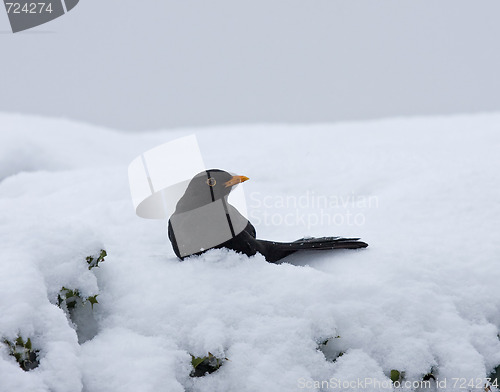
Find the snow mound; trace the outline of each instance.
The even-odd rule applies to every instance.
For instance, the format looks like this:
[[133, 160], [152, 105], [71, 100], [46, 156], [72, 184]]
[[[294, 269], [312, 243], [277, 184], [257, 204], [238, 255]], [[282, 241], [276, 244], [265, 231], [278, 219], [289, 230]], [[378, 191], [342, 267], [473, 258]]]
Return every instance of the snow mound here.
[[[268, 125], [219, 127], [128, 134], [62, 120], [1, 114], [0, 119], [0, 339], [30, 338], [39, 358], [39, 366], [29, 372], [21, 369], [6, 344], [0, 344], [0, 392], [199, 391], [305, 391], [333, 389], [351, 381], [370, 380], [366, 385], [349, 384], [348, 390], [389, 390], [391, 369], [403, 372], [405, 381], [418, 381], [431, 371], [438, 380], [447, 380], [446, 390], [453, 390], [453, 377], [474, 380], [487, 377], [500, 362], [500, 296], [496, 290], [500, 278], [498, 228], [500, 217], [500, 187], [498, 177], [500, 141], [500, 114], [400, 119], [329, 125]], [[359, 236], [371, 245], [366, 250], [294, 254], [279, 265], [266, 263], [262, 256], [248, 257], [226, 250], [216, 250], [180, 262], [175, 257], [167, 237], [166, 222], [140, 219], [134, 213], [128, 187], [127, 165], [142, 152], [170, 140], [196, 132], [207, 167], [221, 168], [251, 177], [244, 185], [250, 217], [260, 238], [289, 241], [306, 236]], [[84, 328], [57, 304], [61, 288], [78, 289], [82, 298], [98, 295], [91, 314], [98, 329], [82, 343], [75, 329]], [[202, 377], [191, 378], [191, 357], [210, 354], [226, 359], [218, 371]], [[109, 254], [98, 268], [89, 269], [85, 257], [98, 254], [102, 248]]]

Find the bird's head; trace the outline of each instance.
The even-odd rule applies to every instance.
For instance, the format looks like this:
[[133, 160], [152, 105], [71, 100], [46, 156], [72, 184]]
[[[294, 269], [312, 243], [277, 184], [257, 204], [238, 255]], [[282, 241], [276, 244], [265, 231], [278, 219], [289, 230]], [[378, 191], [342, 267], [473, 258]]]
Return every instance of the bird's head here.
[[249, 179], [245, 176], [234, 175], [219, 169], [210, 169], [199, 173], [192, 178], [183, 196], [179, 201], [177, 205], [177, 210], [187, 211], [197, 208], [228, 196], [233, 187]]

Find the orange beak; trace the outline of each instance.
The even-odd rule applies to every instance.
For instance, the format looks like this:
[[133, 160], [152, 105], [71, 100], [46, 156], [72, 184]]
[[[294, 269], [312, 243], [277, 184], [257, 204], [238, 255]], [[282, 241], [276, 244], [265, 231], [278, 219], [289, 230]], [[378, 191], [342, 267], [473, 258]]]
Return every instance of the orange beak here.
[[229, 181], [225, 182], [225, 187], [228, 187], [233, 186], [246, 181], [250, 179], [249, 178], [245, 176], [233, 176]]

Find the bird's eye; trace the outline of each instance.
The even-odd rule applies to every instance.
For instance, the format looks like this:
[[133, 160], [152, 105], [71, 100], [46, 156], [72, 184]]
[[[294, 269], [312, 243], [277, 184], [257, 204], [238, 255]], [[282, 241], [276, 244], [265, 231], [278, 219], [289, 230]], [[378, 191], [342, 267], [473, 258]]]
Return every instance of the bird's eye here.
[[212, 187], [216, 185], [216, 181], [215, 179], [211, 177], [212, 178], [207, 179], [206, 183], [210, 186]]

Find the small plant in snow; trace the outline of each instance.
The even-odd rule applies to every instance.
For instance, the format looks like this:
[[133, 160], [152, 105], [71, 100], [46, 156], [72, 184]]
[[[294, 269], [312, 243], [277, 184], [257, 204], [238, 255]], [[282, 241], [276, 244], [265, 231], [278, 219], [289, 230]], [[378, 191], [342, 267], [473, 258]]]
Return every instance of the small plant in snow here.
[[92, 339], [98, 332], [98, 326], [93, 314], [93, 306], [98, 303], [97, 298], [98, 294], [86, 297], [82, 296], [78, 289], [70, 289], [62, 286], [57, 298], [57, 304], [67, 315], [71, 321], [77, 333], [79, 343], [83, 343], [88, 340]]
[[191, 364], [192, 362], [193, 369], [190, 375], [192, 377], [200, 377], [204, 376], [208, 373], [212, 373], [219, 369], [228, 358], [218, 358], [209, 352], [208, 351], [208, 356], [200, 357], [196, 357], [191, 355], [192, 359]]
[[88, 269], [90, 270], [95, 267], [99, 267], [99, 263], [104, 261], [105, 257], [107, 256], [107, 252], [104, 250], [102, 248], [99, 254], [100, 255], [95, 255], [86, 257], [86, 260], [88, 264]]
[[73, 290], [67, 288], [63, 286], [59, 292], [57, 297], [58, 305], [62, 309], [64, 305], [67, 310], [71, 310], [75, 308], [78, 304], [83, 303], [82, 299], [78, 290], [78, 289]]
[[9, 348], [10, 353], [9, 354], [14, 357], [24, 371], [28, 371], [36, 368], [39, 364], [38, 356], [39, 350], [33, 350], [31, 339], [29, 338], [25, 341], [20, 335], [13, 343], [5, 338], [4, 342]]
[[93, 305], [98, 303], [97, 298], [98, 294], [91, 296], [86, 297], [82, 297], [78, 289], [70, 289], [63, 286], [60, 291], [58, 295], [58, 306], [62, 309], [66, 308], [68, 311], [72, 311], [78, 306], [84, 305], [88, 301], [93, 309]]
[[[92, 308], [96, 304], [98, 304], [97, 298], [98, 294], [91, 296], [86, 297], [82, 297], [78, 289], [70, 289], [63, 286], [59, 292], [57, 300], [59, 308], [64, 308], [64, 305], [68, 311], [73, 311], [78, 305], [83, 305], [87, 302], [89, 302]], [[103, 262], [107, 254], [106, 250], [102, 249], [98, 255], [87, 256], [86, 261], [88, 265], [88, 269], [90, 270], [96, 267], [99, 267], [99, 263]]]
[[[98, 332], [98, 325], [93, 313], [94, 305], [99, 303], [97, 299], [98, 294], [87, 296], [82, 295], [78, 288], [70, 288], [63, 286], [60, 290], [57, 296], [57, 303], [58, 307], [65, 311], [77, 333], [79, 343], [83, 343], [93, 338]], [[108, 253], [102, 248], [99, 253], [85, 258], [89, 270], [99, 266], [100, 263], [103, 262]]]
[[431, 371], [423, 376], [422, 380], [424, 381], [428, 381], [432, 380], [436, 381], [436, 378], [434, 374], [435, 370], [432, 368], [431, 367]]
[[397, 383], [395, 382], [402, 383], [400, 382], [404, 379], [405, 373], [395, 369], [392, 369], [390, 372], [390, 378], [393, 383]]

